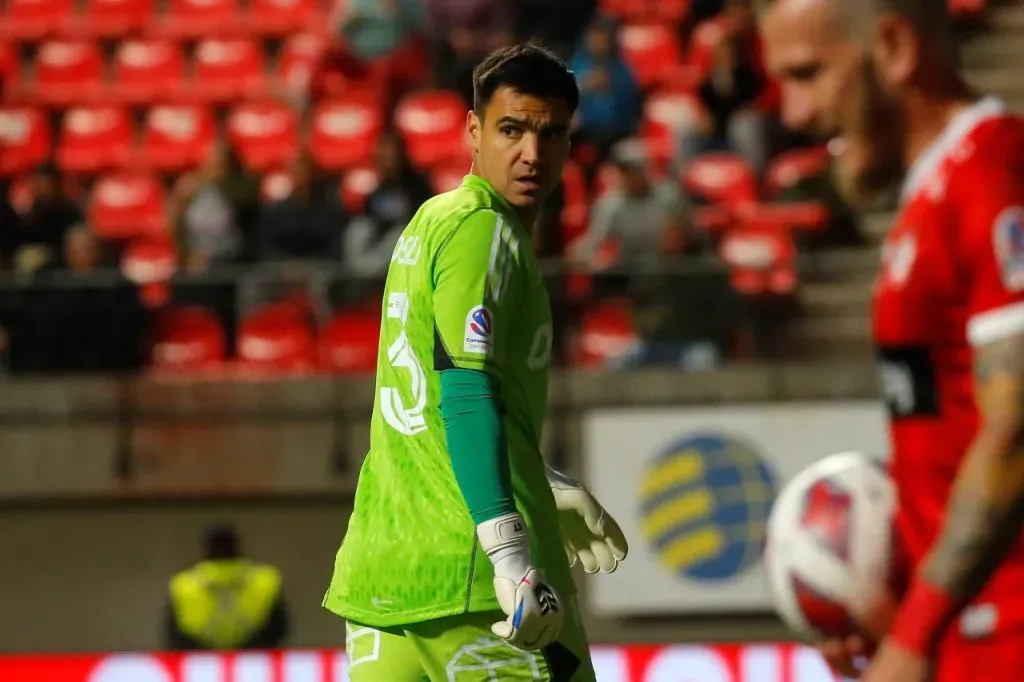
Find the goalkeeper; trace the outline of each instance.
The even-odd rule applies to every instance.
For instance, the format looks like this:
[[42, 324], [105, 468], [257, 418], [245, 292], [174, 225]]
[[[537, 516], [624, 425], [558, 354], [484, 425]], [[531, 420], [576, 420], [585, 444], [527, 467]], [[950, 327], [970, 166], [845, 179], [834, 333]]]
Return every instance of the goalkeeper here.
[[369, 453], [361, 469], [353, 511], [324, 602], [326, 608], [348, 620], [346, 644], [352, 682], [489, 682], [494, 681], [591, 682], [595, 679], [569, 564], [578, 559], [587, 571], [613, 571], [628, 549], [620, 529], [587, 491], [574, 481], [545, 467], [539, 447], [546, 408], [552, 325], [547, 289], [531, 250], [531, 230], [542, 203], [559, 181], [569, 149], [569, 126], [580, 96], [573, 74], [562, 61], [542, 47], [528, 44], [497, 50], [474, 70], [474, 106], [466, 119], [474, 166], [457, 190], [427, 200], [407, 226], [392, 256], [385, 289]]

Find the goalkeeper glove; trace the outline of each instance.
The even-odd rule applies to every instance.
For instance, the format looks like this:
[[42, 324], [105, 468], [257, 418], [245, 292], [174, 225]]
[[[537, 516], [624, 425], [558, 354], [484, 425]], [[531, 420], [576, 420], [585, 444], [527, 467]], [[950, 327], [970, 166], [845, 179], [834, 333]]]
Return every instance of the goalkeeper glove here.
[[515, 646], [528, 650], [541, 649], [557, 640], [562, 628], [564, 613], [560, 597], [533, 565], [526, 524], [521, 514], [511, 513], [477, 525], [477, 533], [482, 546], [494, 566], [494, 588], [500, 606], [507, 618], [492, 625], [492, 633]]
[[547, 476], [559, 513], [559, 519], [566, 551], [572, 566], [579, 560], [587, 573], [603, 572], [608, 573], [613, 572], [628, 553], [628, 545], [624, 535], [617, 523], [582, 484], [548, 466]]

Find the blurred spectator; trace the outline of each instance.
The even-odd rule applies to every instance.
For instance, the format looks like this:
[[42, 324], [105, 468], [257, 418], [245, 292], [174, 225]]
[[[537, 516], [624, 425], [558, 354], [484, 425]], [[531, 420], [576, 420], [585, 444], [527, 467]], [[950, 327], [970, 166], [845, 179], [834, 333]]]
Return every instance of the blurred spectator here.
[[237, 531], [228, 525], [210, 528], [205, 534], [203, 559], [193, 567], [177, 574], [170, 581], [165, 627], [165, 644], [167, 649], [180, 651], [201, 650], [242, 650], [279, 648], [284, 644], [289, 629], [287, 609], [283, 595], [280, 572], [275, 567], [250, 561], [243, 556]]
[[244, 169], [236, 153], [221, 142], [213, 147], [204, 166], [195, 173], [182, 177], [175, 187], [175, 219], [180, 248], [186, 267], [193, 271], [202, 271], [213, 265], [237, 262], [246, 252], [243, 229], [254, 224], [258, 217], [259, 180]]
[[427, 12], [422, 0], [345, 0], [338, 3], [337, 30], [342, 39], [341, 44], [334, 47], [333, 57], [343, 75], [358, 79], [372, 78], [385, 89], [388, 101], [393, 104], [402, 93], [422, 84], [429, 74], [429, 57], [424, 32], [427, 21]]
[[718, 257], [706, 233], [687, 221], [678, 221], [665, 231], [661, 249], [664, 254], [685, 257], [692, 268], [653, 275], [639, 274], [630, 281], [629, 293], [636, 306], [634, 318], [641, 341], [630, 361], [634, 365], [657, 364], [673, 364], [689, 370], [705, 371], [716, 368], [730, 351], [742, 319], [742, 304], [730, 286], [728, 270]]
[[5, 222], [0, 230], [0, 263], [19, 273], [29, 274], [46, 265], [61, 265], [63, 260], [63, 244], [65, 236], [71, 228], [83, 222], [83, 211], [65, 192], [60, 175], [54, 165], [44, 165], [37, 169], [32, 179], [32, 205], [26, 213], [16, 218], [11, 214], [4, 216]]
[[381, 275], [386, 272], [395, 246], [402, 231], [423, 202], [431, 197], [432, 191], [427, 179], [411, 166], [401, 139], [391, 132], [380, 137], [375, 154], [375, 165], [380, 178], [378, 186], [366, 199], [363, 215], [354, 218], [345, 231], [343, 242], [344, 261], [349, 272], [362, 275]]
[[488, 53], [513, 41], [514, 19], [509, 0], [426, 0], [436, 45], [435, 69], [438, 86], [458, 91], [468, 102], [472, 100], [472, 70]]
[[578, 142], [591, 145], [596, 148], [596, 162], [602, 161], [613, 144], [635, 132], [641, 105], [641, 94], [629, 68], [620, 55], [615, 23], [601, 19], [588, 28], [571, 64], [580, 85], [581, 96], [578, 111], [578, 129], [576, 135]]
[[336, 183], [314, 181], [310, 164], [307, 158], [299, 157], [294, 164], [291, 172], [293, 187], [291, 194], [283, 199], [264, 206], [261, 211], [257, 236], [259, 259], [265, 261], [311, 260], [340, 262], [342, 256], [342, 236], [350, 220], [338, 194]]
[[759, 107], [767, 82], [759, 57], [760, 44], [749, 0], [728, 0], [726, 7], [729, 30], [714, 47], [707, 75], [699, 87], [699, 96], [707, 114], [692, 127], [683, 130], [677, 164], [680, 171], [697, 155], [705, 151], [728, 150], [741, 154], [759, 175], [767, 164], [769, 118]]
[[538, 40], [565, 59], [570, 59], [577, 42], [585, 27], [590, 23], [597, 6], [596, 0], [563, 0], [559, 2], [550, 2], [550, 0], [518, 0], [514, 4], [516, 16], [515, 23], [516, 36], [520, 40]]
[[621, 174], [621, 183], [599, 198], [594, 206], [587, 234], [571, 247], [571, 257], [578, 263], [600, 267], [600, 260], [609, 246], [614, 246], [618, 253], [618, 264], [633, 268], [665, 250], [666, 236], [678, 230], [687, 220], [686, 205], [681, 193], [673, 182], [652, 182], [646, 167], [647, 160], [641, 144], [634, 140], [625, 140], [612, 149], [612, 160]]
[[99, 275], [104, 264], [102, 246], [94, 234], [84, 226], [76, 226], [68, 231], [65, 237], [62, 257], [41, 268], [36, 281], [45, 286], [21, 293], [9, 327], [9, 360], [12, 371], [34, 373], [59, 372], [64, 373], [120, 372], [136, 370], [141, 364], [141, 339], [147, 317], [135, 287], [118, 275], [113, 283]]

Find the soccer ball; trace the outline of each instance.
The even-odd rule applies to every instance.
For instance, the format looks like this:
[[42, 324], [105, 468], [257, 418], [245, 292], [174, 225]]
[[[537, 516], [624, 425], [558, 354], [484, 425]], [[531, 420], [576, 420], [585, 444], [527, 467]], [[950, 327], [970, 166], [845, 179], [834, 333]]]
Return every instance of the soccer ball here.
[[786, 485], [777, 498], [770, 516], [764, 558], [767, 577], [777, 611], [786, 624], [807, 641], [846, 636], [858, 632], [850, 615], [855, 605], [866, 603], [869, 597], [886, 589], [891, 559], [891, 532], [895, 501], [895, 487], [883, 464], [859, 452], [845, 452], [826, 457], [807, 468]]

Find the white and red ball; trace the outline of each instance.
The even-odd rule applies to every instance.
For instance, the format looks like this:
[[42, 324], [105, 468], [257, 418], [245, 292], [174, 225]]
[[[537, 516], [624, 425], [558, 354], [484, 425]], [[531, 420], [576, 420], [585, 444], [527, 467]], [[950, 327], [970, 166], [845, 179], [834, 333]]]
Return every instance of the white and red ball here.
[[894, 484], [883, 464], [860, 452], [845, 452], [829, 456], [808, 467], [787, 484], [777, 498], [770, 516], [764, 562], [776, 609], [783, 621], [802, 637], [810, 641], [849, 635], [857, 631], [851, 613], [886, 588], [892, 557], [892, 521], [896, 498]]

